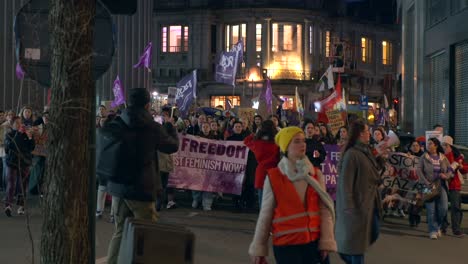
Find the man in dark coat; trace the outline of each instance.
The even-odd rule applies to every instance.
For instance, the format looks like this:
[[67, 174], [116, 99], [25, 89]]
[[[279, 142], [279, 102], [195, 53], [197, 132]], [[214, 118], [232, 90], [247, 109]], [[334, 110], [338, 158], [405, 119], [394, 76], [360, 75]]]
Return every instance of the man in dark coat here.
[[138, 156], [141, 161], [142, 167], [136, 169], [131, 182], [127, 184], [117, 183], [121, 181], [109, 179], [107, 185], [108, 191], [113, 197], [112, 203], [116, 228], [109, 246], [108, 257], [108, 263], [113, 264], [117, 263], [118, 255], [125, 221], [127, 217], [157, 221], [157, 214], [155, 208], [155, 202], [158, 192], [162, 191], [161, 180], [159, 174], [157, 151], [169, 154], [177, 152], [179, 143], [175, 129], [172, 122], [168, 122], [163, 126], [155, 122], [149, 112], [150, 108], [150, 93], [144, 88], [134, 88], [129, 91], [129, 99], [128, 103], [129, 107], [122, 112], [121, 116], [116, 118], [115, 123], [120, 118], [129, 128], [137, 131], [138, 135], [135, 142]]

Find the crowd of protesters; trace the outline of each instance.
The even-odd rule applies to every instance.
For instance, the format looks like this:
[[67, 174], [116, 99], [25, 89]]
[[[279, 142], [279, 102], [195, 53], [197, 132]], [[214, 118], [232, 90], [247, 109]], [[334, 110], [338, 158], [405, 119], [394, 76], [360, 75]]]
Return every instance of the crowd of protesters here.
[[[289, 126], [281, 116], [273, 115], [264, 117], [257, 115], [250, 120], [222, 114], [193, 113], [185, 118], [178, 118], [169, 106], [159, 111], [151, 110], [150, 114], [156, 122], [164, 123], [170, 120], [178, 132], [214, 140], [243, 141], [249, 150], [241, 196], [233, 195], [232, 202], [236, 210], [253, 209], [257, 208], [260, 212], [256, 233], [249, 251], [255, 263], [262, 263], [268, 251], [266, 242], [272, 229], [275, 258], [281, 263], [286, 263], [294, 255], [303, 255], [304, 259], [326, 259], [327, 252], [338, 251], [347, 263], [361, 263], [365, 251], [378, 237], [379, 219], [386, 216], [408, 217], [410, 227], [419, 226], [424, 208], [427, 216], [429, 238], [435, 240], [445, 234], [450, 226], [453, 236], [462, 237], [461, 222], [463, 214], [461, 208], [461, 187], [467, 168], [463, 154], [454, 146], [452, 137], [445, 135], [442, 139], [419, 137], [404, 145], [392, 146], [384, 144], [388, 138], [388, 128], [381, 126], [371, 127], [359, 120], [350, 122], [334, 135], [327, 124], [305, 119], [299, 126]], [[5, 192], [4, 213], [11, 218], [15, 208], [18, 216], [25, 213], [25, 195], [31, 192], [41, 194], [45, 167], [48, 118], [47, 108], [40, 114], [25, 106], [18, 114], [13, 111], [0, 111], [0, 138], [1, 176], [0, 187]], [[420, 168], [416, 171], [420, 179], [430, 188], [439, 188], [436, 199], [424, 201], [422, 192], [415, 197], [424, 202], [410, 204], [386, 198], [391, 191], [382, 187], [382, 177], [386, 155], [394, 151], [404, 152], [420, 159]], [[310, 204], [306, 215], [317, 213], [328, 216], [320, 220], [320, 231], [310, 231], [306, 240], [297, 236], [281, 237], [282, 232], [288, 233], [287, 224], [281, 224], [281, 215], [297, 213], [294, 208], [304, 208], [305, 199], [312, 199], [317, 204]], [[329, 197], [323, 195], [323, 176], [320, 171], [327, 154], [324, 148], [325, 144], [335, 144], [341, 147], [342, 157], [340, 162], [336, 201], [330, 203]], [[167, 186], [170, 173], [174, 170], [173, 154], [159, 153], [158, 163], [163, 191], [156, 199], [156, 210], [177, 208], [175, 190]], [[212, 210], [224, 194], [202, 191], [191, 191], [193, 209]], [[100, 129], [120, 115], [121, 111], [109, 110], [102, 104], [96, 116], [96, 128], [98, 134]], [[105, 209], [108, 182], [98, 178], [97, 187], [98, 191], [96, 217], [101, 218]], [[283, 247], [298, 242], [308, 246], [289, 252]], [[348, 244], [355, 239], [356, 230], [362, 230], [360, 243]], [[295, 188], [301, 199], [296, 201], [287, 194]], [[369, 211], [365, 218], [359, 218], [356, 212], [364, 208]], [[330, 231], [334, 224], [337, 238]], [[432, 129], [443, 131], [441, 126], [437, 125]], [[313, 253], [303, 254], [311, 248]], [[305, 175], [298, 175], [297, 171], [302, 171]], [[110, 221], [114, 222], [112, 210]], [[357, 178], [357, 174], [352, 170], [360, 170]], [[313, 176], [312, 184], [308, 176]]]

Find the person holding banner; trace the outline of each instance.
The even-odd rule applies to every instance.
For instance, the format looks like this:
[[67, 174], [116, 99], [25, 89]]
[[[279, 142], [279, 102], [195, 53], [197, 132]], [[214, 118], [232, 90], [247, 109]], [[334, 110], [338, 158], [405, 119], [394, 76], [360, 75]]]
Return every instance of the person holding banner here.
[[319, 142], [319, 136], [315, 135], [314, 124], [312, 121], [309, 120], [304, 123], [305, 124], [303, 128], [306, 136], [306, 154], [309, 159], [314, 166], [315, 167], [320, 168], [321, 164], [326, 158], [326, 154], [327, 154], [324, 147], [322, 143]]
[[244, 139], [244, 143], [254, 154], [258, 164], [255, 171], [255, 181], [254, 186], [257, 191], [259, 202], [259, 208], [261, 208], [262, 201], [262, 197], [264, 182], [267, 175], [267, 170], [276, 167], [279, 161], [280, 156], [278, 146], [275, 144], [274, 139], [277, 133], [277, 131], [272, 120], [266, 120], [261, 123], [260, 129], [256, 134], [252, 134]]
[[[423, 207], [417, 204], [410, 204], [408, 208], [409, 220], [410, 226], [413, 227], [417, 227], [421, 221], [421, 218], [420, 213]], [[409, 145], [408, 154], [413, 156], [420, 157], [425, 153], [422, 151], [422, 147], [420, 144], [417, 140], [413, 140], [413, 142]], [[418, 197], [420, 196], [418, 193]]]
[[448, 200], [447, 196], [448, 190], [447, 180], [452, 178], [453, 174], [452, 169], [448, 160], [444, 154], [444, 151], [439, 140], [436, 138], [429, 138], [427, 141], [427, 151], [421, 158], [421, 168], [419, 172], [423, 178], [428, 182], [430, 186], [436, 186], [440, 194], [433, 199], [425, 203], [427, 215], [427, 219], [430, 239], [436, 240], [442, 236], [442, 225], [448, 210]]
[[324, 178], [322, 173], [312, 165], [305, 154], [306, 150], [305, 135], [301, 128], [292, 126], [284, 128], [275, 136], [275, 141], [284, 155], [276, 168], [268, 170], [268, 176], [265, 180], [262, 204], [256, 227], [254, 238], [249, 248], [249, 253], [252, 263], [266, 263], [265, 257], [268, 253], [268, 242], [271, 230], [273, 243], [273, 252], [277, 264], [293, 264], [326, 263], [329, 252], [336, 252], [336, 243], [333, 231], [335, 215], [333, 201], [326, 191]]
[[[192, 204], [192, 208], [194, 209], [198, 208], [200, 200], [202, 201], [203, 210], [206, 211], [211, 211], [214, 197], [214, 193], [210, 192], [194, 191], [192, 191], [192, 197], [193, 199]], [[199, 136], [203, 138], [212, 139], [217, 140], [218, 138], [211, 132], [211, 128], [209, 123], [205, 121], [204, 123], [201, 123], [201, 130]]]
[[341, 258], [348, 264], [364, 264], [364, 255], [367, 250], [377, 239], [379, 235], [380, 221], [382, 214], [382, 205], [378, 187], [381, 185], [381, 171], [385, 168], [382, 159], [374, 156], [370, 147], [370, 133], [368, 125], [362, 120], [357, 120], [350, 125], [348, 141], [344, 148], [339, 165], [339, 176], [337, 185], [336, 202], [337, 222], [335, 231], [338, 248]]

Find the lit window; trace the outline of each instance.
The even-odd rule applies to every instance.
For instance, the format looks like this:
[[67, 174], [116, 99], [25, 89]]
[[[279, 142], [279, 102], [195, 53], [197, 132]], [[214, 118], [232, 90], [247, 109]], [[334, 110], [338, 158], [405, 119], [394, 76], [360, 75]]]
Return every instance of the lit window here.
[[232, 107], [239, 106], [240, 106], [240, 96], [215, 96], [211, 96], [211, 107], [223, 106], [224, 109], [226, 109], [225, 105], [226, 99], [226, 97], [227, 97], [232, 105]]
[[162, 30], [162, 52], [167, 52], [167, 27], [163, 27]]
[[189, 39], [188, 41], [189, 35], [189, 31], [188, 26], [185, 26], [184, 29], [184, 35], [183, 50], [184, 52], [188, 52], [188, 47]]
[[325, 53], [326, 57], [330, 57], [330, 50], [331, 40], [331, 36], [330, 31], [326, 31], [325, 42]]
[[313, 52], [313, 27], [311, 26], [309, 26], [309, 54], [312, 54]]
[[168, 52], [175, 53], [184, 52], [188, 52], [189, 44], [188, 42], [189, 38], [189, 30], [188, 26], [174, 25], [175, 26], [162, 27], [162, 37], [161, 42], [162, 52]]
[[268, 76], [272, 79], [291, 79], [300, 80], [304, 79], [303, 58], [304, 47], [302, 29], [302, 25], [293, 23], [272, 23], [272, 41], [271, 46], [272, 56], [269, 65], [265, 65], [268, 70]]
[[278, 48], [278, 24], [276, 23], [274, 23], [272, 27], [273, 34], [272, 35], [272, 52], [276, 52]]
[[392, 45], [390, 42], [386, 41], [382, 41], [382, 64], [385, 65], [392, 65], [392, 58], [393, 56]]
[[301, 48], [301, 43], [302, 29], [301, 25], [297, 24], [273, 23], [272, 28], [273, 33], [272, 36], [272, 52], [291, 51], [296, 51]]
[[231, 50], [233, 45], [237, 44], [237, 42], [241, 39], [243, 40], [244, 46], [244, 51], [246, 50], [246, 46], [248, 46], [244, 44], [247, 43], [246, 24], [240, 24], [236, 25], [227, 25], [226, 28], [226, 37], [225, 35], [226, 43], [226, 50]]
[[256, 24], [256, 50], [257, 52], [261, 52], [262, 40], [262, 24]]
[[372, 41], [368, 38], [361, 37], [361, 58], [362, 62], [369, 63], [371, 62], [372, 58]]
[[295, 103], [294, 100], [295, 96], [292, 96], [280, 95], [279, 98], [284, 101], [284, 102], [282, 107], [284, 110], [293, 109], [295, 108], [294, 103]]

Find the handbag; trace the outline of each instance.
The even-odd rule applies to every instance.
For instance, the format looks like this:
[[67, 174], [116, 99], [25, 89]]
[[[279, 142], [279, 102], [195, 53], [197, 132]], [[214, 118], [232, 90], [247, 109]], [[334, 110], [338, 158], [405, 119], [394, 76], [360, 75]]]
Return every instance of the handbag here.
[[431, 202], [440, 197], [442, 185], [441, 187], [441, 181], [439, 180], [437, 180], [435, 181], [427, 187], [423, 189], [423, 201], [426, 202]]

